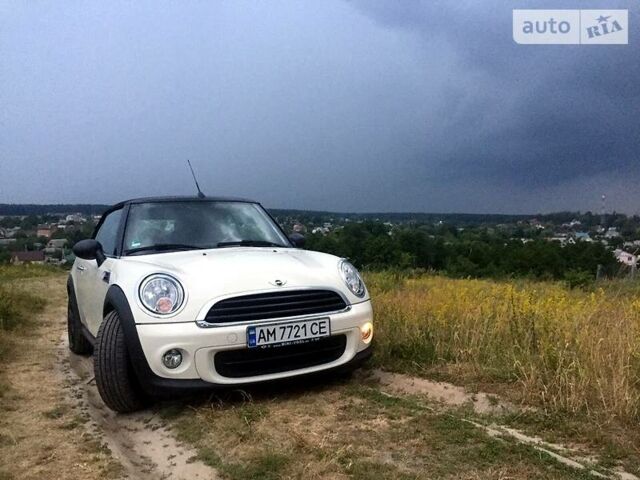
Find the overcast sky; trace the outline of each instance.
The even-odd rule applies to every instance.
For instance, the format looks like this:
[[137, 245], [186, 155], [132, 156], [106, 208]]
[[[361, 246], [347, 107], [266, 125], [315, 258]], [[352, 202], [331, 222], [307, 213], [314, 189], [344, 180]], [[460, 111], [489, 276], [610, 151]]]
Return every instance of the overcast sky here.
[[[599, 210], [600, 195], [606, 193], [609, 210], [640, 213], [640, 4], [636, 1], [507, 2], [503, 1], [245, 1], [59, 2], [0, 0], [0, 203], [110, 203], [136, 196], [194, 193], [186, 159], [190, 158], [206, 194], [248, 196], [270, 207], [347, 211], [402, 211], [531, 213], [564, 210]], [[629, 8], [629, 46], [516, 45], [512, 38], [512, 8], [605, 8]]]

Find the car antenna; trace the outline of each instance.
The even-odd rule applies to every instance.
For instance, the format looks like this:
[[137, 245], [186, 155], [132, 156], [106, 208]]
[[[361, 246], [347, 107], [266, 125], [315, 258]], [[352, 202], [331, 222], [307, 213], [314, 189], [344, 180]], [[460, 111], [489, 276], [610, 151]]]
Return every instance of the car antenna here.
[[195, 183], [196, 187], [198, 191], [198, 198], [202, 199], [206, 197], [204, 194], [201, 190], [199, 186], [198, 182], [191, 164], [189, 158], [187, 161]]

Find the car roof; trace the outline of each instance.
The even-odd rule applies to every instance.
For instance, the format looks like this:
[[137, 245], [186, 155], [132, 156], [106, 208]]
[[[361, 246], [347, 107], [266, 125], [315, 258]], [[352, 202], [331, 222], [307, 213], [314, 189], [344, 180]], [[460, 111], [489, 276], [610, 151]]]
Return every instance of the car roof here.
[[199, 196], [160, 196], [156, 197], [144, 197], [131, 199], [120, 202], [114, 205], [111, 209], [129, 204], [155, 203], [170, 202], [233, 202], [258, 203], [256, 201], [244, 198], [213, 196], [197, 197]]

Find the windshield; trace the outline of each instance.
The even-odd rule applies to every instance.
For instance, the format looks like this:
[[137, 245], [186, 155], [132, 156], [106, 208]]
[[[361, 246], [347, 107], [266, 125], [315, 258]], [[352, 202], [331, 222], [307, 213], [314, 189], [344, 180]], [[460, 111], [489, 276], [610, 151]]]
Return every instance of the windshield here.
[[290, 247], [289, 241], [262, 208], [257, 204], [241, 202], [190, 201], [131, 204], [125, 230], [124, 254], [148, 253], [186, 249], [209, 248], [219, 248], [231, 246], [269, 246]]

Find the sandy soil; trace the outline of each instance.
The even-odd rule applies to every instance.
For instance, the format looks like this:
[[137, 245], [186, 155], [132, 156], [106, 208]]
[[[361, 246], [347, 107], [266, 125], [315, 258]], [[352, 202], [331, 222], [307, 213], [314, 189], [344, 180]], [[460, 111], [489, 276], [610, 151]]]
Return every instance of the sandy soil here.
[[63, 360], [58, 364], [63, 365], [61, 373], [70, 389], [73, 396], [80, 399], [81, 404], [88, 412], [91, 419], [90, 424], [91, 428], [100, 435], [115, 457], [119, 461], [130, 478], [145, 480], [149, 479], [168, 478], [179, 480], [208, 480], [218, 478], [214, 470], [200, 462], [192, 460], [196, 453], [190, 448], [177, 442], [164, 426], [163, 421], [148, 410], [126, 415], [114, 413], [105, 406], [99, 396], [93, 377], [93, 364], [91, 358], [74, 355], [68, 351], [65, 337], [59, 343], [58, 356]]
[[494, 395], [483, 393], [469, 393], [462, 387], [445, 382], [437, 382], [426, 379], [379, 370], [373, 371], [373, 376], [380, 384], [383, 389], [387, 389], [393, 392], [412, 395], [422, 395], [432, 400], [456, 407], [469, 406], [478, 414], [497, 414], [515, 411], [516, 407], [500, 399]]
[[[435, 401], [447, 406], [456, 407], [468, 406], [472, 408], [475, 413], [496, 415], [523, 410], [495, 396], [484, 393], [470, 393], [462, 387], [445, 382], [437, 382], [426, 379], [380, 370], [376, 370], [371, 373], [373, 378], [378, 381], [382, 392], [391, 391], [398, 395], [409, 395], [421, 397], [428, 401]], [[489, 436], [527, 445], [550, 456], [560, 463], [575, 469], [588, 471], [592, 476], [600, 478], [619, 478], [623, 480], [640, 480], [638, 477], [619, 468], [611, 470], [606, 475], [591, 469], [597, 466], [597, 461], [578, 449], [555, 443], [546, 442], [536, 436], [528, 435], [516, 429], [494, 423], [488, 425], [469, 419], [462, 419], [468, 423], [483, 431]]]

